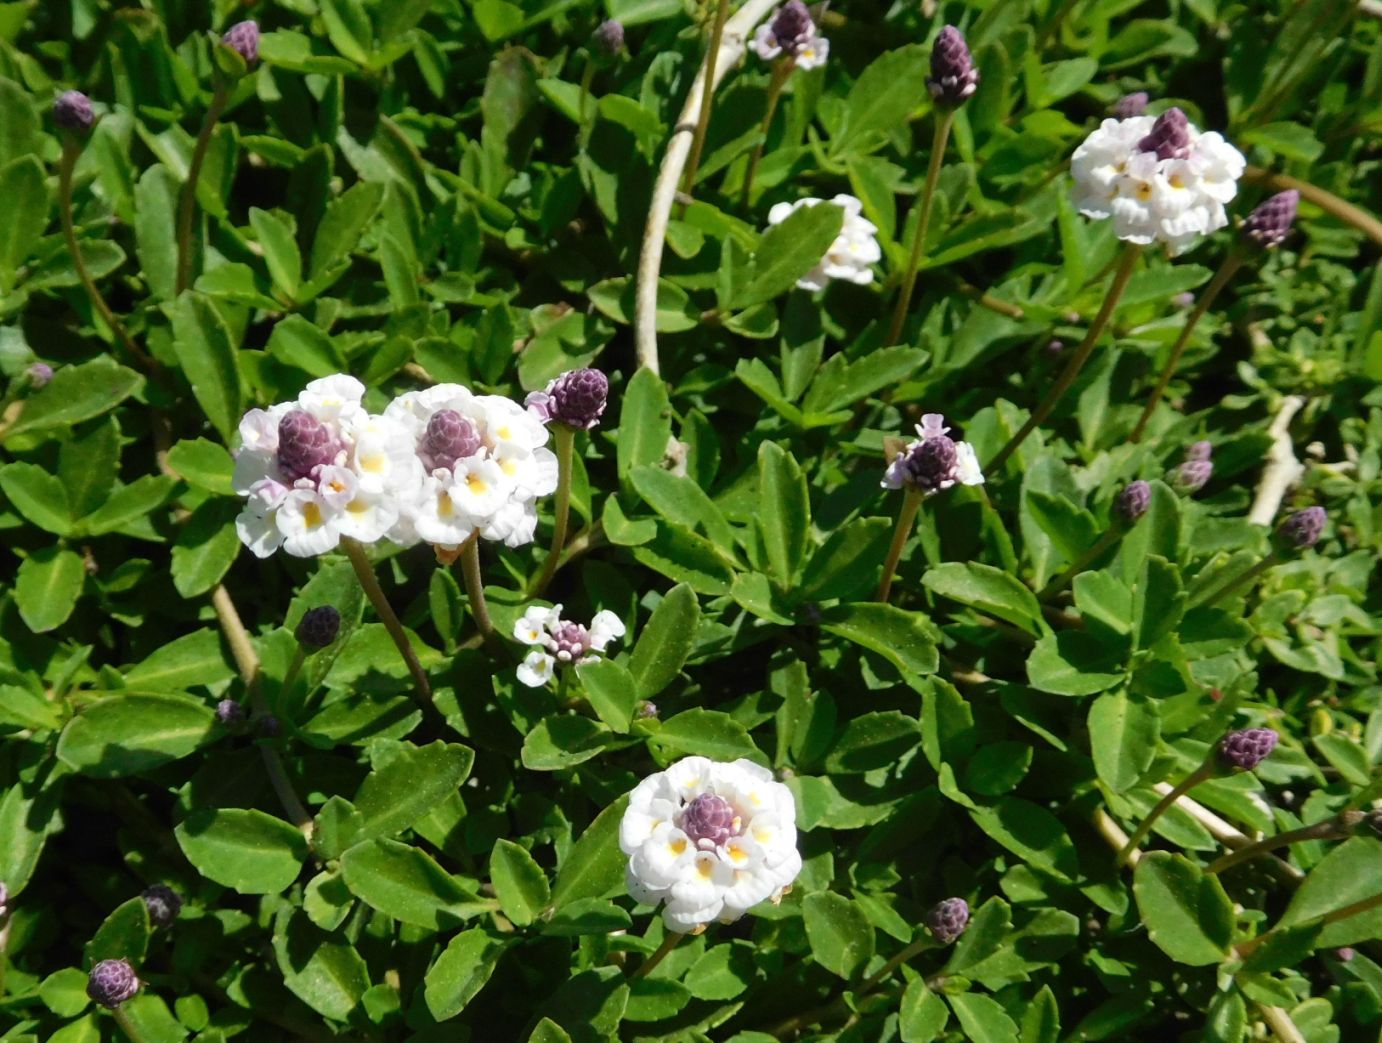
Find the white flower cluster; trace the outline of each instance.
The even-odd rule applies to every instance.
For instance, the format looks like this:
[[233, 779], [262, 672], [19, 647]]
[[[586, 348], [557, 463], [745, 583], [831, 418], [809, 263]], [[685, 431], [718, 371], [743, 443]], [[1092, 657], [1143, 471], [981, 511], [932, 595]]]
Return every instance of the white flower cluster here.
[[799, 0], [789, 0], [788, 4], [776, 10], [770, 18], [758, 27], [750, 46], [763, 61], [772, 61], [784, 55], [794, 60], [795, 69], [808, 70], [824, 65], [829, 55], [829, 40], [820, 34], [804, 3]]
[[629, 894], [642, 904], [655, 905], [664, 901], [663, 918], [668, 929], [681, 933], [694, 932], [713, 921], [732, 922], [763, 900], [779, 901], [802, 869], [796, 842], [796, 811], [792, 792], [766, 769], [744, 759], [723, 763], [692, 755], [645, 779], [632, 791], [620, 828], [620, 846], [629, 857], [626, 878]]
[[598, 611], [588, 627], [561, 618], [562, 604], [557, 604], [549, 608], [530, 606], [515, 624], [513, 633], [516, 640], [535, 647], [517, 668], [518, 680], [531, 687], [542, 687], [553, 677], [557, 665], [580, 664], [598, 657], [591, 653], [604, 653], [610, 642], [625, 635], [625, 626], [616, 614], [607, 610]]
[[923, 415], [921, 423], [915, 426], [918, 438], [904, 447], [887, 467], [881, 486], [893, 489], [912, 487], [929, 496], [958, 484], [981, 485], [985, 481], [974, 449], [969, 443], [950, 439], [943, 415], [931, 413]]
[[[1201, 133], [1175, 109], [1160, 117], [1136, 116], [1121, 120], [1107, 118], [1076, 150], [1072, 158], [1076, 207], [1089, 218], [1113, 218], [1117, 237], [1141, 245], [1159, 241], [1174, 255], [1182, 252], [1201, 237], [1228, 225], [1225, 205], [1237, 195], [1237, 181], [1245, 169], [1245, 157], [1216, 132]], [[1157, 134], [1171, 115], [1179, 133], [1169, 142]]]
[[370, 414], [362, 405], [365, 387], [352, 376], [339, 375], [311, 381], [295, 401], [249, 411], [241, 421], [233, 485], [248, 500], [236, 523], [240, 539], [256, 556], [267, 557], [280, 548], [302, 558], [330, 552], [345, 537], [369, 544], [384, 538], [406, 546], [422, 540], [451, 549], [475, 534], [516, 546], [532, 541], [536, 526], [536, 498], [556, 490], [558, 462], [545, 445], [549, 435], [541, 419], [511, 400], [497, 396], [476, 396], [460, 385], [441, 385], [399, 397], [381, 414]]
[[[875, 276], [870, 266], [881, 260], [881, 250], [876, 239], [877, 227], [862, 216], [862, 204], [856, 197], [840, 193], [828, 202], [843, 209], [845, 216], [841, 231], [817, 266], [799, 280], [796, 285], [800, 288], [812, 291], [823, 289], [833, 279], [841, 279], [860, 285], [870, 284]], [[807, 197], [791, 203], [778, 203], [769, 210], [768, 220], [770, 225], [777, 225], [801, 207], [812, 207], [826, 201], [816, 198]]]

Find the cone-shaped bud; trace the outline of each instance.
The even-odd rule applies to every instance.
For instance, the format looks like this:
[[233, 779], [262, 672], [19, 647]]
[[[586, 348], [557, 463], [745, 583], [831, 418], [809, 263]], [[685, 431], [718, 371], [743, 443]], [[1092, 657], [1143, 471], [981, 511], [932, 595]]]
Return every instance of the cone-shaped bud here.
[[81, 92], [73, 90], [64, 92], [57, 97], [53, 105], [53, 116], [55, 124], [62, 129], [74, 132], [84, 133], [90, 130], [94, 124], [95, 116], [91, 101], [87, 95]]
[[712, 793], [702, 793], [691, 801], [683, 810], [682, 829], [697, 847], [705, 846], [703, 842], [712, 847], [721, 845], [737, 834], [734, 809], [724, 798]]
[[926, 914], [926, 925], [935, 939], [943, 945], [951, 944], [965, 932], [970, 916], [970, 909], [964, 898], [952, 897], [941, 901]]
[[239, 727], [244, 721], [245, 713], [242, 705], [234, 699], [227, 698], [219, 701], [215, 711], [216, 718], [221, 724], [229, 728]]
[[90, 972], [86, 991], [89, 998], [100, 1005], [114, 1010], [139, 992], [140, 983], [132, 966], [125, 959], [108, 959], [97, 962]]
[[332, 464], [340, 447], [329, 428], [305, 410], [292, 410], [280, 419], [278, 431], [279, 441], [277, 460], [280, 469], [289, 482], [312, 476], [315, 467]]
[[1323, 507], [1313, 506], [1290, 514], [1278, 527], [1277, 534], [1279, 544], [1286, 550], [1303, 550], [1314, 546], [1321, 538], [1327, 519], [1327, 514]]
[[1126, 94], [1112, 107], [1111, 114], [1118, 119], [1129, 119], [1143, 114], [1150, 99], [1147, 92], [1140, 91]]
[[1219, 757], [1222, 763], [1231, 768], [1244, 771], [1255, 769], [1272, 751], [1278, 742], [1278, 735], [1269, 728], [1252, 728], [1231, 732], [1224, 736], [1219, 745]]
[[779, 9], [771, 24], [771, 32], [778, 45], [789, 54], [795, 54], [799, 48], [815, 31], [815, 26], [807, 6], [800, 0], [791, 0]]
[[1156, 120], [1150, 133], [1137, 144], [1141, 152], [1153, 152], [1162, 160], [1188, 158], [1190, 151], [1189, 121], [1181, 109], [1172, 107], [1160, 115]]
[[1274, 248], [1284, 241], [1291, 229], [1296, 217], [1300, 193], [1295, 190], [1287, 190], [1271, 196], [1256, 207], [1245, 221], [1241, 230], [1243, 238], [1265, 249]]
[[246, 20], [232, 26], [222, 37], [222, 43], [238, 53], [250, 67], [257, 63], [259, 55], [260, 31], [256, 21]]
[[182, 901], [179, 895], [171, 888], [163, 884], [155, 884], [146, 889], [141, 895], [147, 910], [150, 922], [154, 928], [166, 928], [176, 920], [182, 908]]
[[1137, 480], [1130, 483], [1123, 488], [1116, 499], [1114, 507], [1117, 517], [1129, 524], [1135, 522], [1145, 515], [1150, 506], [1151, 488], [1147, 481]]
[[54, 370], [49, 364], [39, 361], [30, 365], [25, 372], [31, 388], [38, 390], [46, 386], [51, 380], [54, 374]]
[[623, 25], [619, 21], [611, 19], [603, 22], [599, 25], [592, 35], [592, 44], [595, 50], [609, 57], [617, 56], [625, 49], [625, 33]]
[[339, 611], [331, 605], [323, 605], [308, 610], [302, 617], [295, 631], [295, 636], [299, 643], [308, 649], [317, 650], [325, 648], [332, 644], [337, 638], [341, 623], [341, 617]]
[[578, 430], [589, 430], [598, 425], [606, 407], [609, 389], [608, 378], [599, 369], [583, 368], [564, 373], [551, 382], [545, 390], [531, 393], [526, 400], [527, 407], [546, 421], [560, 423]]
[[482, 445], [478, 430], [473, 422], [454, 410], [441, 409], [429, 419], [425, 433], [419, 445], [418, 452], [420, 458], [429, 472], [437, 469], [452, 470], [457, 461], [475, 455]]
[[956, 107], [975, 93], [979, 79], [979, 74], [973, 63], [971, 54], [963, 34], [954, 26], [947, 26], [942, 29], [933, 46], [930, 58], [931, 74], [927, 81], [928, 88], [937, 105]]

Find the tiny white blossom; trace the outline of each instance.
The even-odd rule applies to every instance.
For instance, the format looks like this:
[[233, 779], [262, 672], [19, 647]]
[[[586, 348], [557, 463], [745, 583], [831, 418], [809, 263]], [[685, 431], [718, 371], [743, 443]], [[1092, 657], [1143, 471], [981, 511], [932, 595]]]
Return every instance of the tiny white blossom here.
[[518, 680], [531, 687], [539, 687], [550, 680], [557, 665], [570, 665], [592, 661], [605, 652], [610, 642], [624, 636], [624, 623], [612, 612], [604, 609], [596, 614], [589, 627], [565, 620], [561, 617], [562, 607], [559, 603], [549, 608], [530, 606], [514, 624], [513, 635], [516, 640], [527, 645], [535, 646], [518, 669]]
[[[839, 193], [828, 202], [841, 208], [845, 214], [841, 231], [817, 265], [796, 283], [799, 288], [813, 291], [823, 289], [833, 279], [840, 279], [861, 285], [870, 284], [875, 276], [870, 266], [881, 260], [881, 249], [876, 239], [877, 227], [862, 216], [862, 204], [856, 197]], [[807, 197], [791, 203], [778, 203], [770, 209], [768, 219], [770, 226], [779, 224], [801, 207], [812, 207], [826, 201], [817, 198]]]

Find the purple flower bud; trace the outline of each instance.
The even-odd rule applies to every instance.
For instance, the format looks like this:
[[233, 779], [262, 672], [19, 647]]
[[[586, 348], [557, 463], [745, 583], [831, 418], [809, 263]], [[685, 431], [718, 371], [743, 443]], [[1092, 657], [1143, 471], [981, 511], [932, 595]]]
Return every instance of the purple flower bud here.
[[245, 713], [241, 704], [233, 699], [227, 698], [219, 701], [215, 711], [216, 718], [221, 724], [229, 728], [239, 727], [244, 721]]
[[979, 74], [973, 63], [972, 57], [964, 36], [957, 28], [947, 25], [942, 29], [933, 46], [930, 58], [931, 75], [927, 80], [927, 86], [937, 105], [956, 107], [975, 93], [979, 79]]
[[182, 899], [173, 889], [163, 884], [155, 884], [146, 889], [141, 896], [148, 912], [150, 922], [154, 928], [167, 928], [177, 919], [182, 907]]
[[140, 983], [134, 970], [126, 959], [108, 959], [97, 962], [90, 972], [86, 991], [89, 998], [95, 1002], [110, 1009], [114, 1009], [133, 997], [139, 991]]
[[644, 701], [639, 706], [636, 713], [637, 719], [650, 720], [658, 719], [659, 715], [659, 710], [656, 704], [651, 701]]
[[589, 367], [565, 372], [551, 382], [544, 391], [530, 393], [524, 404], [545, 421], [560, 423], [578, 430], [589, 430], [598, 425], [606, 407], [609, 388], [608, 379], [603, 372]]
[[710, 793], [703, 793], [692, 800], [683, 808], [681, 828], [697, 847], [710, 848], [723, 844], [739, 833], [734, 809], [723, 797]]
[[623, 25], [617, 20], [610, 19], [601, 23], [592, 35], [592, 42], [596, 50], [605, 55], [611, 57], [618, 55], [625, 49], [625, 33]]
[[576, 662], [587, 654], [591, 647], [591, 635], [586, 627], [575, 622], [562, 621], [551, 632], [551, 650], [558, 660], [565, 663]]
[[270, 738], [278, 737], [282, 732], [281, 722], [277, 716], [265, 713], [257, 717], [255, 722], [259, 732], [263, 737]]
[[298, 642], [307, 649], [316, 650], [326, 648], [337, 639], [341, 623], [341, 617], [339, 611], [331, 605], [324, 605], [310, 609], [304, 613], [295, 631], [295, 636]]
[[238, 53], [250, 67], [257, 63], [259, 54], [260, 32], [257, 22], [250, 20], [245, 20], [232, 26], [222, 37], [222, 43]]
[[1064, 352], [1066, 346], [1062, 340], [1058, 339], [1052, 339], [1046, 346], [1045, 350], [1048, 354], [1054, 357], [1059, 356]]
[[51, 380], [54, 374], [53, 368], [47, 363], [39, 361], [30, 365], [25, 371], [31, 388], [38, 390], [46, 386]]
[[1185, 291], [1172, 296], [1172, 303], [1176, 308], [1185, 309], [1191, 307], [1195, 302], [1195, 295], [1189, 291]]
[[1300, 193], [1295, 190], [1287, 190], [1271, 196], [1256, 207], [1242, 225], [1241, 231], [1244, 238], [1264, 249], [1276, 247], [1284, 241], [1291, 229], [1296, 217]]
[[429, 472], [439, 469], [452, 470], [457, 461], [472, 456], [480, 450], [482, 442], [475, 424], [455, 410], [445, 409], [438, 411], [429, 419], [425, 433], [418, 447], [418, 455]]
[[1271, 753], [1278, 741], [1277, 733], [1268, 728], [1252, 728], [1231, 732], [1224, 736], [1219, 745], [1219, 757], [1222, 763], [1229, 767], [1245, 771], [1254, 769]]
[[1143, 114], [1149, 101], [1149, 96], [1147, 92], [1139, 91], [1125, 95], [1112, 107], [1111, 114], [1118, 119], [1129, 119]]
[[1191, 444], [1185, 451], [1185, 459], [1188, 461], [1209, 461], [1212, 456], [1213, 447], [1211, 442], [1203, 440]]
[[953, 481], [957, 460], [957, 453], [954, 441], [945, 435], [935, 435], [921, 439], [909, 447], [902, 461], [902, 470], [905, 481], [928, 494], [940, 490]]
[[330, 429], [309, 413], [302, 410], [294, 410], [282, 416], [278, 429], [279, 444], [277, 458], [279, 469], [290, 483], [302, 478], [310, 478], [317, 467], [331, 465], [341, 448]]
[[944, 945], [951, 944], [965, 932], [970, 916], [970, 909], [964, 898], [952, 897], [941, 901], [928, 912], [925, 919], [926, 925], [936, 940]]
[[795, 56], [803, 44], [815, 34], [815, 26], [808, 9], [802, 0], [790, 0], [787, 4], [778, 9], [771, 23], [771, 33], [778, 46], [789, 55]]
[[1167, 110], [1157, 118], [1150, 133], [1138, 142], [1138, 150], [1145, 152], [1154, 152], [1160, 160], [1187, 158], [1190, 153], [1190, 136], [1188, 119], [1180, 109], [1174, 107]]
[[1122, 489], [1115, 500], [1114, 509], [1116, 515], [1125, 522], [1130, 523], [1135, 522], [1145, 515], [1150, 505], [1151, 488], [1147, 481], [1139, 480], [1130, 483]]
[[1173, 483], [1185, 492], [1193, 493], [1198, 491], [1206, 485], [1212, 476], [1213, 472], [1213, 463], [1207, 460], [1187, 460], [1178, 467], [1173, 475]]
[[91, 101], [88, 96], [79, 91], [71, 90], [61, 94], [55, 99], [52, 111], [55, 124], [60, 128], [65, 130], [84, 133], [90, 130], [94, 124], [95, 117]]
[[1303, 550], [1314, 546], [1319, 540], [1323, 532], [1327, 519], [1327, 514], [1323, 507], [1313, 506], [1290, 514], [1279, 526], [1277, 533], [1279, 541], [1286, 549]]
[[1331, 955], [1338, 961], [1347, 963], [1353, 960], [1356, 954], [1352, 947], [1345, 946], [1334, 949]]

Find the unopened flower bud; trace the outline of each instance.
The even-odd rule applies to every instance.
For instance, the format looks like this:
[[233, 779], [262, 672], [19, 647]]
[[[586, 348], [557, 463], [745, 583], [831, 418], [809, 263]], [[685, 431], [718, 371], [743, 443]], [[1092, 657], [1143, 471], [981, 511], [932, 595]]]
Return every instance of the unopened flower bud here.
[[1160, 160], [1188, 158], [1190, 151], [1189, 121], [1181, 109], [1173, 107], [1167, 110], [1157, 118], [1150, 133], [1141, 139], [1137, 148], [1143, 152], [1154, 152]]
[[952, 897], [941, 901], [928, 912], [925, 919], [926, 925], [935, 939], [943, 945], [951, 944], [965, 932], [970, 916], [970, 909], [964, 898]]
[[307, 649], [316, 650], [326, 648], [337, 639], [341, 623], [341, 617], [339, 611], [331, 605], [324, 605], [310, 609], [304, 613], [295, 631], [296, 640]]
[[1189, 291], [1184, 291], [1173, 296], [1172, 301], [1173, 306], [1180, 309], [1186, 309], [1192, 306], [1195, 302], [1195, 295]]
[[234, 25], [222, 36], [222, 43], [238, 53], [250, 67], [257, 63], [259, 55], [260, 31], [257, 22], [247, 19]]
[[1284, 241], [1291, 229], [1296, 217], [1300, 193], [1295, 190], [1288, 190], [1273, 195], [1257, 206], [1243, 223], [1241, 231], [1244, 238], [1264, 249], [1277, 247]]
[[259, 732], [263, 737], [270, 738], [278, 737], [282, 732], [281, 723], [276, 715], [266, 713], [257, 717], [255, 723]]
[[609, 57], [613, 57], [621, 53], [625, 46], [625, 33], [623, 25], [618, 20], [610, 19], [601, 23], [592, 35], [592, 44], [597, 51]]
[[1314, 546], [1321, 538], [1327, 519], [1327, 514], [1323, 507], [1313, 506], [1293, 513], [1280, 524], [1277, 531], [1278, 541], [1285, 549], [1296, 550], [1303, 550]]
[[963, 34], [954, 26], [945, 26], [937, 37], [930, 56], [931, 75], [927, 80], [928, 88], [937, 105], [956, 107], [975, 93], [979, 79], [979, 74], [973, 63], [971, 54]]
[[54, 121], [59, 128], [69, 131], [84, 133], [90, 130], [94, 124], [95, 116], [90, 97], [79, 91], [72, 90], [61, 93], [55, 100], [52, 109]]
[[639, 706], [636, 713], [636, 718], [644, 720], [656, 720], [659, 716], [659, 710], [656, 704], [651, 701], [644, 701]]
[[110, 1009], [115, 1009], [139, 992], [140, 983], [134, 970], [128, 961], [123, 959], [108, 959], [97, 962], [91, 969], [86, 990], [88, 997], [95, 1002]]
[[1112, 107], [1111, 114], [1118, 119], [1129, 119], [1143, 114], [1149, 101], [1148, 92], [1138, 91], [1125, 95]]
[[1341, 962], [1349, 962], [1353, 960], [1356, 954], [1352, 947], [1345, 946], [1334, 949], [1331, 955], [1337, 960]]
[[1245, 771], [1254, 769], [1272, 752], [1278, 741], [1277, 733], [1268, 728], [1252, 728], [1227, 733], [1220, 742], [1218, 750], [1220, 761], [1228, 767]]
[[1048, 354], [1054, 357], [1059, 356], [1064, 353], [1066, 345], [1062, 340], [1055, 338], [1048, 342], [1045, 349]]
[[451, 471], [457, 461], [472, 456], [480, 450], [482, 444], [478, 430], [474, 423], [455, 410], [443, 409], [433, 414], [429, 420], [423, 437], [418, 445], [418, 454], [428, 472], [439, 469]]
[[36, 390], [40, 390], [50, 382], [54, 374], [53, 368], [47, 363], [39, 361], [30, 365], [25, 371], [30, 387]]
[[148, 912], [150, 922], [154, 928], [166, 928], [175, 921], [182, 908], [182, 901], [179, 895], [171, 888], [163, 884], [149, 886], [141, 895]]
[[1181, 490], [1192, 493], [1199, 491], [1208, 483], [1213, 473], [1213, 465], [1211, 460], [1212, 444], [1206, 441], [1193, 443], [1186, 451], [1185, 460], [1172, 474], [1171, 481]]
[[227, 698], [219, 701], [216, 708], [215, 713], [218, 722], [229, 728], [239, 727], [244, 721], [245, 713], [241, 704], [233, 699]]
[[1115, 500], [1114, 509], [1117, 516], [1123, 521], [1130, 524], [1137, 521], [1147, 513], [1150, 504], [1151, 488], [1147, 481], [1139, 480], [1130, 483], [1122, 489]]
[[526, 400], [526, 406], [547, 421], [556, 422], [580, 430], [589, 430], [598, 425], [606, 407], [609, 389], [608, 378], [600, 370], [585, 368], [566, 372], [552, 381], [544, 391], [531, 393]]
[[341, 448], [329, 428], [305, 410], [294, 410], [285, 414], [280, 421], [278, 429], [279, 442], [277, 461], [280, 469], [290, 483], [302, 478], [311, 477], [316, 467], [331, 465]]
[[1213, 447], [1211, 442], [1206, 440], [1202, 440], [1191, 444], [1185, 451], [1185, 458], [1189, 461], [1207, 461], [1211, 459]]
[[793, 54], [797, 45], [815, 32], [815, 26], [808, 9], [802, 0], [790, 0], [777, 11], [771, 23], [772, 35], [783, 50]]
[[683, 810], [682, 829], [699, 848], [704, 842], [712, 847], [721, 845], [737, 833], [734, 808], [723, 798], [712, 793], [702, 793], [691, 801]]

